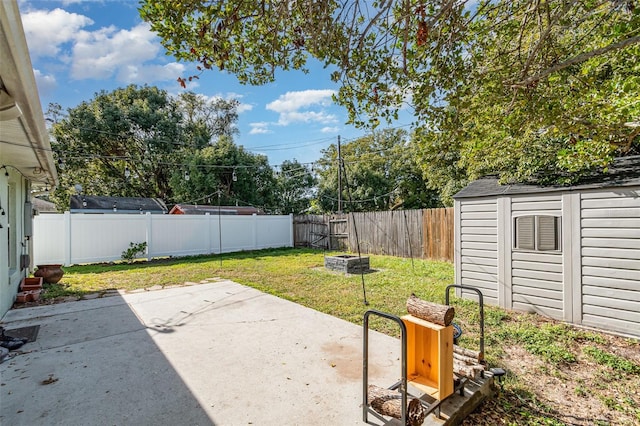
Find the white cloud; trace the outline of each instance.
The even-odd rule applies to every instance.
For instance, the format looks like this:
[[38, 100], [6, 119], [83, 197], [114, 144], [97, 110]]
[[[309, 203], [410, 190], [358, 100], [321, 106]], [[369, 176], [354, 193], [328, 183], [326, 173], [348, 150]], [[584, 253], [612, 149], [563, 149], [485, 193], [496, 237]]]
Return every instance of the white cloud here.
[[[118, 29], [112, 26], [103, 28], [94, 32], [80, 31], [77, 36], [77, 41], [73, 48], [73, 63], [71, 71], [72, 77], [76, 79], [92, 78], [97, 79], [106, 79], [116, 75], [119, 81], [127, 83], [133, 82], [126, 79], [141, 74], [128, 67], [140, 68], [144, 62], [155, 58], [159, 52], [160, 46], [156, 41], [156, 36], [150, 31], [148, 23], [141, 23], [130, 30]], [[151, 80], [165, 79], [164, 75]]]
[[86, 26], [92, 25], [95, 22], [86, 16], [68, 12], [61, 9], [57, 8], [49, 11], [43, 10], [29, 11], [21, 15], [26, 38], [27, 37], [30, 54], [35, 57], [44, 56], [55, 57], [59, 55], [61, 45], [74, 40], [76, 35], [80, 29]]
[[237, 110], [237, 111], [239, 114], [253, 110], [253, 105], [241, 102], [238, 107]]
[[128, 83], [136, 83], [141, 84], [156, 81], [175, 80], [179, 76], [183, 74], [185, 70], [185, 66], [183, 64], [173, 63], [163, 65], [139, 65], [133, 64], [124, 66], [118, 70], [117, 80]]
[[280, 113], [293, 111], [302, 108], [317, 104], [322, 105], [330, 105], [331, 96], [334, 94], [334, 90], [309, 90], [294, 92], [288, 92], [266, 106], [267, 109]]
[[251, 129], [249, 133], [250, 134], [268, 134], [273, 132], [269, 129], [269, 123], [265, 122], [253, 122], [255, 123], [250, 123]]
[[253, 110], [254, 105], [240, 102], [241, 99], [245, 96], [234, 92], [227, 92], [229, 93], [210, 95], [212, 96], [203, 95], [208, 101], [212, 101], [217, 99], [234, 100], [234, 99], [240, 101], [239, 106], [238, 104], [237, 110], [238, 114], [239, 114]]
[[340, 129], [337, 127], [323, 127], [321, 130], [322, 133], [338, 133]]
[[330, 123], [334, 123], [338, 121], [335, 115], [326, 113], [321, 111], [320, 112], [312, 111], [291, 111], [293, 112], [281, 113], [277, 124], [285, 126], [297, 122], [309, 123], [310, 122], [316, 122], [326, 124]]
[[54, 75], [48, 74], [43, 74], [38, 68], [33, 70], [39, 93], [44, 96], [46, 96], [50, 93], [56, 88], [57, 84], [56, 80]]
[[267, 104], [266, 109], [279, 113], [278, 125], [287, 125], [296, 122], [311, 122], [332, 123], [337, 122], [337, 118], [333, 115], [325, 112], [323, 108], [331, 105], [331, 98], [335, 91], [326, 89], [327, 90], [309, 90], [294, 92], [288, 92], [280, 97], [276, 100]]

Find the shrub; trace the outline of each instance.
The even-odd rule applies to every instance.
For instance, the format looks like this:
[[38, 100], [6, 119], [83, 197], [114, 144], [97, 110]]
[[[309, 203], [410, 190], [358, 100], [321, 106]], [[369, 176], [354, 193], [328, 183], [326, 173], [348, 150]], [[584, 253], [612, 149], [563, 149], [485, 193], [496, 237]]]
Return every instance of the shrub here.
[[122, 259], [130, 263], [140, 254], [142, 254], [146, 251], [147, 243], [145, 242], [138, 243], [130, 242], [129, 248], [123, 251], [121, 255]]

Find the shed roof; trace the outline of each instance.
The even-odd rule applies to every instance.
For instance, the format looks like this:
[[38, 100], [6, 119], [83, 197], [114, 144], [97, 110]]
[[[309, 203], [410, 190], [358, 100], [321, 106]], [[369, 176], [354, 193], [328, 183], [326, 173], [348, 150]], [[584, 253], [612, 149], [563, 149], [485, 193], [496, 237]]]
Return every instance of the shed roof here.
[[166, 213], [167, 209], [165, 205], [160, 199], [154, 198], [132, 197], [90, 196], [92, 195], [72, 195], [70, 199], [70, 208], [71, 212], [82, 213], [100, 213], [113, 212], [115, 204], [116, 213], [136, 213], [141, 212], [162, 213]]
[[599, 171], [584, 177], [574, 185], [542, 185], [522, 183], [500, 185], [497, 176], [487, 176], [474, 181], [453, 196], [454, 199], [485, 197], [505, 195], [528, 194], [595, 189], [614, 187], [636, 186], [640, 184], [640, 155], [616, 158], [606, 172]]
[[40, 213], [46, 212], [47, 213], [53, 213], [57, 212], [57, 209], [55, 204], [51, 202], [37, 198], [33, 198], [32, 200], [33, 208]]
[[214, 215], [219, 213], [222, 215], [242, 215], [263, 214], [262, 210], [249, 206], [221, 206], [203, 205], [181, 204], [177, 204], [170, 210], [169, 214], [188, 214], [203, 215], [207, 213]]

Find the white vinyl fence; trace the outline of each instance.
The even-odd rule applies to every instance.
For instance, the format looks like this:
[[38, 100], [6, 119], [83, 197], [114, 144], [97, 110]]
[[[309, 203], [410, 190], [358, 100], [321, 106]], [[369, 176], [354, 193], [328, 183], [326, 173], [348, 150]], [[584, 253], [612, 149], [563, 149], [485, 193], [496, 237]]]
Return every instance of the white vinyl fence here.
[[157, 257], [224, 253], [268, 248], [293, 247], [293, 216], [254, 215], [250, 216], [220, 215], [159, 215], [147, 213], [143, 215], [123, 214], [65, 214], [42, 214], [34, 217], [33, 248], [33, 264], [62, 264], [67, 265], [120, 260], [123, 251], [129, 248], [130, 243], [147, 243], [147, 252], [143, 257], [149, 259]]

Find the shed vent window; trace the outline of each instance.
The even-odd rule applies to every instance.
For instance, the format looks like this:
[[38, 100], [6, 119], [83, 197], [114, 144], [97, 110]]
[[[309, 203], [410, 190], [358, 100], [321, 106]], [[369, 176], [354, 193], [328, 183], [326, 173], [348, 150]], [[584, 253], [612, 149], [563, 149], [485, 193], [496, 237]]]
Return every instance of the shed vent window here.
[[515, 235], [514, 244], [516, 249], [544, 251], [560, 251], [560, 218], [556, 216], [540, 215], [532, 215], [528, 216], [515, 217]]

